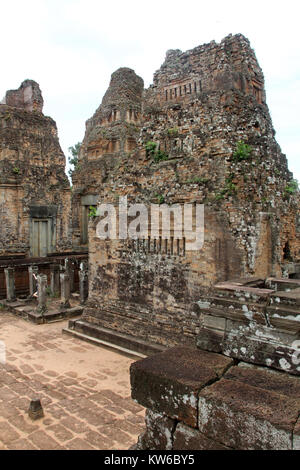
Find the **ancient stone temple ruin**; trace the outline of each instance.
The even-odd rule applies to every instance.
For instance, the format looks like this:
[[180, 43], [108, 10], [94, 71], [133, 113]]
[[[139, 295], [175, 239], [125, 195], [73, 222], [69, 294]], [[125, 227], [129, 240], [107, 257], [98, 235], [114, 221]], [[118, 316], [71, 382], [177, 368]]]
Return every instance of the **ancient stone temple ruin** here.
[[70, 186], [65, 171], [65, 158], [58, 140], [56, 124], [51, 118], [43, 115], [43, 98], [38, 84], [31, 80], [25, 80], [18, 90], [9, 90], [0, 105], [0, 205], [1, 214], [0, 237], [0, 255], [21, 254], [32, 257], [45, 257], [49, 253], [70, 250], [72, 241], [70, 221], [71, 199]]
[[[39, 86], [34, 80], [25, 80], [18, 89], [8, 91], [0, 104], [0, 211], [1, 215], [0, 232], [0, 299], [6, 296], [9, 301], [21, 296], [23, 301], [14, 307], [23, 308], [24, 295], [33, 300], [32, 294], [36, 291], [33, 287], [33, 274], [44, 274], [47, 278], [45, 288], [55, 296], [60, 293], [59, 269], [64, 267], [66, 257], [72, 253], [71, 200], [71, 191], [70, 184], [65, 172], [65, 157], [59, 143], [56, 124], [53, 119], [43, 114], [43, 97]], [[81, 255], [77, 252], [73, 255], [77, 263], [72, 272], [76, 271], [75, 282], [78, 286], [79, 262], [88, 255]], [[51, 285], [51, 277], [59, 279], [55, 284]]]
[[[200, 250], [189, 249], [188, 238], [180, 236], [172, 225], [169, 238], [163, 238], [160, 226], [153, 237], [151, 229], [157, 223], [149, 217], [148, 231], [135, 240], [118, 238], [103, 240], [96, 235], [100, 217], [92, 217], [89, 224], [89, 298], [82, 319], [71, 326], [76, 331], [98, 337], [118, 337], [118, 341], [133, 342], [136, 349], [142, 342], [142, 347], [171, 346], [178, 344], [194, 344], [201, 328], [210, 348], [226, 331], [226, 319], [231, 317], [233, 306], [239, 301], [238, 309], [245, 323], [258, 318], [252, 311], [252, 301], [257, 304], [261, 325], [271, 327], [267, 319], [276, 302], [264, 280], [270, 277], [298, 277], [299, 267], [300, 229], [298, 211], [298, 194], [293, 189], [292, 174], [288, 171], [287, 161], [275, 139], [275, 134], [267, 105], [263, 74], [248, 40], [243, 35], [227, 36], [220, 44], [212, 42], [186, 52], [168, 50], [164, 64], [154, 75], [153, 85], [143, 91], [143, 81], [130, 69], [122, 68], [113, 74], [110, 85], [101, 105], [88, 123], [80, 154], [79, 167], [74, 176], [73, 226], [77, 231], [77, 241], [87, 242], [87, 208], [102, 202], [114, 204], [120, 223], [121, 204], [141, 203], [150, 208], [151, 204], [167, 205], [182, 204], [204, 205], [204, 244]], [[204, 313], [211, 317], [212, 313], [223, 317], [211, 331], [203, 323]], [[213, 285], [232, 280], [231, 286], [221, 286], [215, 295]], [[215, 309], [215, 296], [221, 299]]]
[[[142, 102], [142, 96], [144, 88], [144, 81], [135, 74], [133, 70], [126, 68], [121, 68], [112, 75], [110, 85], [99, 107], [91, 119], [87, 121], [85, 138], [81, 146], [78, 165], [72, 176], [72, 181], [74, 186], [72, 202], [73, 216], [73, 241], [75, 246], [86, 246], [88, 242], [88, 217], [91, 207], [97, 206], [99, 199], [107, 199], [103, 184], [107, 178], [111, 180], [112, 172], [117, 172], [119, 167], [122, 174], [126, 173], [125, 160], [136, 147], [140, 129]], [[114, 197], [117, 197], [118, 193], [114, 191]], [[107, 194], [111, 201], [112, 194]]]
[[[26, 79], [18, 90], [8, 92], [0, 107], [0, 204], [2, 215], [0, 230], [0, 255], [15, 257], [20, 253], [29, 259], [30, 297], [37, 287], [37, 309], [33, 312], [21, 303], [14, 309], [38, 323], [79, 315], [63, 331], [79, 338], [114, 347], [143, 358], [131, 365], [130, 374], [132, 398], [146, 409], [145, 429], [135, 446], [136, 450], [257, 449], [300, 449], [300, 307], [300, 240], [299, 191], [276, 139], [267, 103], [263, 74], [248, 40], [242, 35], [230, 35], [219, 43], [213, 41], [188, 51], [170, 50], [148, 89], [144, 89], [144, 82], [132, 69], [123, 67], [114, 72], [101, 104], [87, 124], [73, 178], [72, 201], [54, 121], [42, 114], [43, 99], [37, 83]], [[7, 306], [12, 306], [16, 299], [13, 268], [5, 266]], [[80, 261], [78, 305], [72, 309], [70, 304], [75, 288], [74, 265], [68, 257], [68, 249]], [[60, 292], [60, 300], [53, 301], [51, 310], [47, 310], [46, 290], [50, 273], [52, 294]], [[35, 256], [44, 257], [50, 264], [48, 278], [42, 269], [36, 277]], [[100, 229], [108, 212], [114, 216], [108, 223], [105, 237]]]

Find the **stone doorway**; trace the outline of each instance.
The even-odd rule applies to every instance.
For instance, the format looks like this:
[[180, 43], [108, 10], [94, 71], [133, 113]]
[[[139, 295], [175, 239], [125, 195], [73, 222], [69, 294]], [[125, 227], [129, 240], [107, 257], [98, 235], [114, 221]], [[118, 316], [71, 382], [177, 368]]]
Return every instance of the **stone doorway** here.
[[33, 221], [32, 254], [33, 257], [46, 257], [50, 250], [49, 237], [49, 220], [45, 219], [34, 219]]

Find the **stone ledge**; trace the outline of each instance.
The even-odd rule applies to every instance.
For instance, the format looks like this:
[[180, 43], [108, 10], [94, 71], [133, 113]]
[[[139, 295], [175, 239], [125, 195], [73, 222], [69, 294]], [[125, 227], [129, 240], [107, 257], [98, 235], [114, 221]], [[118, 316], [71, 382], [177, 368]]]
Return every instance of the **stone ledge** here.
[[220, 355], [182, 346], [170, 349], [132, 364], [130, 369], [132, 393], [132, 398], [147, 409], [146, 416], [146, 431], [140, 436], [137, 449], [144, 450], [300, 450], [300, 379], [282, 372], [245, 363], [233, 364], [233, 360]]
[[192, 427], [197, 427], [198, 417], [198, 396], [200, 391], [206, 386], [218, 380], [233, 363], [232, 359], [216, 354], [185, 347], [175, 347], [159, 354], [146, 358], [131, 365], [130, 371], [132, 391], [132, 398], [142, 405], [150, 409], [155, 412], [161, 413], [173, 419], [179, 420]]
[[199, 430], [207, 437], [221, 443], [226, 446], [237, 449], [258, 450], [285, 450], [293, 448], [293, 434], [300, 410], [300, 379], [278, 372], [265, 370], [261, 368], [233, 367], [228, 372], [220, 381], [201, 391], [199, 399]]
[[5, 300], [1, 300], [0, 305], [3, 305], [6, 309], [12, 313], [21, 317], [25, 320], [27, 320], [37, 324], [49, 323], [57, 321], [61, 321], [70, 318], [75, 317], [79, 317], [83, 312], [84, 308], [80, 306], [77, 306], [66, 309], [58, 310], [51, 308], [47, 311], [43, 313], [36, 312], [36, 308], [26, 302], [18, 300], [14, 302], [8, 302]]

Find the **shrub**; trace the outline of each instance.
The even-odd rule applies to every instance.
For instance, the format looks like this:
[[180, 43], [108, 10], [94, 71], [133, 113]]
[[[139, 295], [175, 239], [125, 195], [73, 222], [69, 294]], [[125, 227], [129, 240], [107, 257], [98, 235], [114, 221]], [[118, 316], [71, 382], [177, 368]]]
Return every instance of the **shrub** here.
[[242, 141], [238, 141], [236, 145], [236, 149], [234, 153], [233, 154], [233, 160], [237, 162], [249, 159], [252, 151], [252, 147], [244, 142]]
[[89, 212], [88, 216], [92, 218], [96, 217], [97, 215], [97, 208], [93, 206], [89, 206]]
[[163, 204], [165, 201], [165, 199], [163, 195], [157, 194], [156, 193], [157, 203], [159, 204]]
[[164, 152], [159, 149], [157, 149], [157, 143], [150, 141], [148, 141], [145, 146], [147, 155], [152, 157], [154, 162], [157, 163], [161, 161], [168, 160], [168, 155]]
[[287, 186], [285, 188], [285, 193], [289, 195], [294, 194], [299, 190], [298, 181], [294, 179], [293, 180], [289, 182]]

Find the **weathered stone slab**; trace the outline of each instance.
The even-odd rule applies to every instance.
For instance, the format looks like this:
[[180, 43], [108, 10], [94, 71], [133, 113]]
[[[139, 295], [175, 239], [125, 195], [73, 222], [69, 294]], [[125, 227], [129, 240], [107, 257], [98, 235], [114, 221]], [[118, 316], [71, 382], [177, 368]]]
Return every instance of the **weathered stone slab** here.
[[174, 435], [173, 442], [173, 450], [229, 450], [229, 448], [212, 440], [208, 438], [198, 430], [190, 427], [182, 423], [179, 423], [176, 428]]
[[180, 420], [192, 427], [197, 427], [198, 407], [198, 396], [201, 389], [207, 385], [212, 383], [222, 376], [224, 373], [233, 363], [232, 359], [208, 352], [186, 347], [176, 347], [134, 363], [130, 369], [132, 393], [132, 398], [142, 405], [158, 413], [162, 413], [171, 418]]
[[245, 363], [241, 363], [237, 366], [229, 369], [223, 377], [230, 380], [237, 380], [254, 387], [274, 392], [287, 397], [295, 398], [300, 400], [300, 378], [292, 376], [270, 369]]
[[295, 305], [299, 306], [300, 304], [300, 288], [296, 288], [298, 289], [293, 289], [292, 291], [288, 292], [285, 291], [275, 292], [269, 297], [271, 297], [271, 301], [278, 305], [282, 303], [284, 303], [290, 305]]
[[208, 351], [218, 353], [222, 353], [223, 347], [224, 332], [217, 330], [205, 328], [201, 328], [198, 336], [196, 342], [198, 348]]
[[139, 436], [137, 447], [138, 450], [172, 450], [172, 442], [173, 435], [176, 425], [176, 421], [160, 413], [156, 413], [148, 409], [147, 408], [145, 417], [146, 429], [144, 433]]
[[273, 450], [283, 450], [292, 449], [292, 442], [293, 432], [300, 410], [299, 387], [299, 379], [275, 372], [238, 367], [234, 367], [220, 381], [201, 391], [199, 401], [199, 430], [208, 437], [230, 447], [238, 449]]
[[290, 334], [288, 331], [282, 331], [272, 328], [252, 323], [248, 325], [228, 320], [222, 346], [222, 351], [225, 355], [255, 364], [264, 365], [271, 367], [297, 375], [300, 375], [300, 366], [297, 354], [298, 354], [299, 335]]
[[219, 291], [230, 292], [242, 293], [246, 294], [250, 297], [257, 298], [255, 299], [265, 298], [269, 297], [271, 294], [275, 292], [274, 290], [261, 288], [249, 287], [241, 285], [236, 284], [231, 282], [223, 282], [225, 283], [220, 283], [215, 285], [215, 289]]
[[277, 291], [286, 291], [292, 289], [299, 288], [300, 286], [300, 279], [295, 279], [275, 278], [268, 278], [266, 281], [266, 286], [267, 284], [268, 288], [274, 289]]
[[238, 278], [232, 279], [232, 281], [231, 282], [239, 286], [255, 287], [259, 287], [262, 285], [264, 285], [264, 279], [263, 279], [259, 277], [253, 277], [251, 278]]

